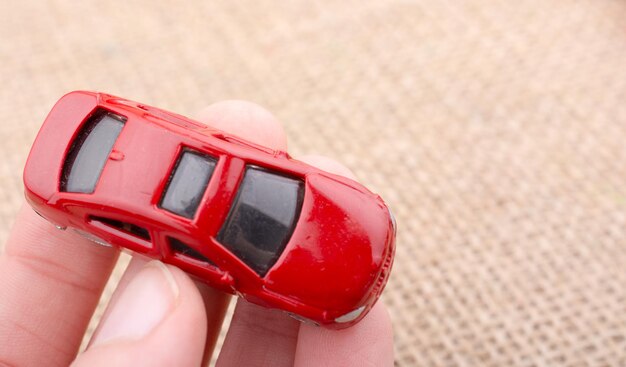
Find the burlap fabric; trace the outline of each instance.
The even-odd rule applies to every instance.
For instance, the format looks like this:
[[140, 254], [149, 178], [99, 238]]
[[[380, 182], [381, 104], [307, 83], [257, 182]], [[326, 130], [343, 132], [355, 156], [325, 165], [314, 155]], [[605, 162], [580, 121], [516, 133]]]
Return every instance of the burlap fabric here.
[[[384, 297], [395, 324], [397, 366], [626, 366], [626, 57], [626, 2], [614, 0], [492, 1], [218, 1], [49, 1], [0, 1], [0, 244], [4, 241], [22, 199], [21, 170], [34, 135], [48, 110], [63, 93], [76, 89], [102, 90], [186, 114], [217, 100], [232, 98], [248, 99], [269, 107], [285, 124], [292, 154], [321, 153], [335, 157], [353, 169], [359, 179], [386, 199], [397, 215], [399, 226], [395, 269]], [[120, 265], [106, 291], [109, 295], [122, 270]]]

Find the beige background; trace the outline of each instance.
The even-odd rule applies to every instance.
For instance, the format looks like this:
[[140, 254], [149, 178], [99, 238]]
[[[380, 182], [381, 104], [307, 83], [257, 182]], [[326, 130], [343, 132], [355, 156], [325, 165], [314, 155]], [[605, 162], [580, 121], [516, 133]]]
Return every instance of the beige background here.
[[76, 89], [102, 90], [188, 115], [213, 101], [229, 98], [249, 99], [266, 106], [285, 123], [292, 154], [321, 153], [336, 157], [354, 170], [363, 182], [387, 199], [399, 219], [397, 260], [385, 297], [395, 324], [397, 366], [626, 366], [626, 2], [617, 0], [327, 1], [87, 1], [0, 1], [0, 244], [5, 242], [13, 217], [22, 201], [21, 171], [30, 143], [47, 112], [63, 93]]

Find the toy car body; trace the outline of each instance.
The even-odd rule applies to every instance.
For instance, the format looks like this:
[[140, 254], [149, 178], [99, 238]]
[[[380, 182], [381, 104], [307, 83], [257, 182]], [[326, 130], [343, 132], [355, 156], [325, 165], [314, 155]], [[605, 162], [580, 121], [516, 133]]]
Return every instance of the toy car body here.
[[394, 255], [395, 223], [383, 200], [354, 181], [292, 159], [284, 152], [267, 149], [172, 113], [101, 93], [76, 91], [62, 97], [48, 115], [31, 150], [24, 172], [26, 198], [35, 211], [61, 229], [68, 227], [99, 243], [119, 247], [175, 265], [214, 287], [240, 296], [253, 303], [286, 311], [295, 317], [331, 328], [345, 328], [359, 321], [373, 305], [381, 293], [388, 278]]

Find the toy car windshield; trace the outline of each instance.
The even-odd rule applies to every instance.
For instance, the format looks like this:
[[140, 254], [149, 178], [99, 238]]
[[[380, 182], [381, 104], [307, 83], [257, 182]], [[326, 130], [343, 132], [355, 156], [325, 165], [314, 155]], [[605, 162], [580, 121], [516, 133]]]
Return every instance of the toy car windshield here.
[[227, 218], [218, 235], [217, 239], [258, 273], [263, 276], [276, 261], [282, 252], [292, 232], [302, 205], [303, 191], [303, 186], [301, 181], [271, 173], [257, 167], [247, 167], [239, 192]]

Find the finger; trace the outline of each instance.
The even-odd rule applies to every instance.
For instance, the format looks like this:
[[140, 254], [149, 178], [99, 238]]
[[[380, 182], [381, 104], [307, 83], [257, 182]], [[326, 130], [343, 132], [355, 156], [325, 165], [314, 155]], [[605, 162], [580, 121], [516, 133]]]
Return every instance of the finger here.
[[205, 308], [205, 312], [207, 316], [207, 330], [206, 341], [204, 349], [204, 356], [201, 366], [208, 366], [211, 360], [222, 326], [231, 298], [230, 294], [223, 293], [200, 281], [194, 281], [202, 297]]
[[340, 366], [350, 367], [371, 366], [391, 367], [394, 363], [393, 352], [393, 336], [391, 324], [386, 308], [382, 302], [378, 302], [366, 316], [357, 324], [347, 329], [341, 330], [330, 330], [305, 324], [301, 326], [299, 334], [294, 366], [299, 367]]
[[165, 265], [157, 261], [151, 261], [132, 277], [114, 301], [109, 306], [108, 314], [102, 321], [99, 331], [89, 348], [77, 358], [72, 365], [76, 367], [91, 366], [118, 366], [122, 367], [141, 366], [163, 367], [168, 366], [199, 366], [203, 357], [206, 332], [206, 316], [202, 299], [193, 281], [181, 269]]
[[107, 307], [104, 312], [96, 329], [91, 337], [88, 347], [91, 346], [99, 334], [103, 324], [103, 320], [107, 319], [113, 308], [110, 306], [116, 304], [126, 288], [131, 281], [150, 261], [150, 259], [136, 254], [131, 259], [116, 287], [110, 299]]
[[[208, 333], [204, 349], [210, 352], [204, 353], [203, 365], [208, 365], [217, 340], [230, 299], [230, 295], [217, 291], [206, 284], [199, 281], [194, 281], [203, 300], [203, 303], [207, 317], [206, 329], [218, 332]], [[151, 260], [139, 255], [135, 255], [131, 260], [116, 288], [108, 304], [115, 304], [128, 284], [136, 275]], [[91, 346], [93, 342], [97, 339], [103, 324], [102, 321], [95, 330], [89, 345]], [[101, 320], [105, 320], [113, 308], [108, 307], [102, 316]]]
[[[325, 329], [305, 324], [300, 327], [297, 346], [294, 359], [294, 365], [298, 367], [319, 366], [361, 366], [365, 365], [380, 366], [393, 366], [393, 337], [390, 319], [383, 304], [379, 302], [362, 321], [349, 329], [338, 331]], [[346, 167], [331, 158], [317, 155], [310, 155], [299, 158], [300, 160], [329, 172], [344, 176], [352, 179], [356, 179], [355, 175]]]
[[[297, 348], [295, 354], [294, 362], [295, 367], [332, 366], [393, 366], [393, 336], [390, 318], [383, 303], [379, 301], [363, 320], [348, 329], [336, 331], [313, 326], [304, 323], [299, 331]], [[317, 155], [310, 155], [299, 158], [300, 160], [330, 172], [350, 178], [356, 179], [353, 173], [346, 167], [330, 158]]]
[[[195, 116], [197, 120], [223, 131], [248, 140], [252, 142], [272, 149], [286, 151], [287, 147], [287, 139], [281, 124], [270, 112], [255, 104], [244, 101], [231, 100], [218, 102], [203, 109]], [[205, 364], [209, 361], [212, 355], [231, 296], [202, 284], [199, 288], [205, 303], [208, 320], [208, 329], [205, 358]]]
[[[240, 299], [237, 304], [217, 365], [223, 367], [246, 365], [247, 366], [293, 366], [298, 338], [299, 322], [289, 317], [286, 313], [257, 306]], [[332, 159], [317, 155], [303, 156], [299, 160], [327, 171], [348, 177], [353, 178], [354, 176], [349, 169]]]
[[287, 151], [287, 139], [282, 126], [274, 116], [267, 110], [251, 102], [234, 100], [228, 100], [216, 103], [207, 107], [195, 115], [198, 120], [225, 132], [227, 132], [260, 145], [277, 150]]
[[29, 206], [24, 206], [19, 214], [3, 254], [0, 258], [0, 365], [31, 365], [66, 366], [74, 359], [86, 328], [119, 253], [112, 248], [98, 246], [70, 231], [62, 232], [40, 217]]
[[347, 167], [335, 160], [331, 158], [325, 156], [319, 155], [303, 155], [297, 159], [308, 164], [316, 167], [328, 172], [343, 176], [351, 179], [356, 180], [356, 177], [352, 171]]
[[[281, 312], [260, 307], [239, 299], [237, 303], [231, 323], [217, 363], [218, 366], [289, 366], [293, 365], [293, 353], [295, 349], [297, 333], [299, 323]], [[221, 107], [228, 111], [221, 116], [212, 116], [204, 111], [202, 115], [215, 126], [233, 133], [241, 137], [262, 145], [278, 150], [287, 151], [287, 140], [280, 124], [265, 110], [252, 109], [233, 101], [221, 103]], [[248, 115], [248, 119], [239, 119], [234, 125], [231, 121], [233, 114]], [[245, 108], [249, 112], [241, 112]]]
[[266, 308], [252, 304], [242, 299], [238, 299], [231, 323], [219, 356], [216, 365], [218, 367], [245, 366], [254, 367], [276, 366], [274, 367], [293, 366], [293, 359], [296, 345], [299, 326], [299, 322], [293, 319], [283, 312]]
[[[255, 350], [262, 354], [268, 351], [257, 343], [262, 340], [273, 340], [277, 350], [290, 342], [295, 348], [295, 337], [297, 333], [297, 322], [287, 317], [281, 313], [271, 312], [243, 301], [238, 301], [233, 319], [217, 365], [242, 365], [235, 362], [242, 347], [246, 349], [246, 355], [255, 354]], [[217, 128], [253, 142], [277, 150], [287, 151], [287, 139], [281, 126], [272, 114], [256, 105], [247, 102], [235, 101], [225, 101], [209, 107], [201, 112], [198, 116], [200, 120]], [[266, 324], [274, 327], [273, 331], [262, 331]], [[258, 333], [251, 333], [250, 329], [258, 331]], [[256, 320], [258, 327], [253, 326]], [[254, 364], [245, 363], [243, 364], [253, 366]], [[278, 366], [284, 364], [271, 363]], [[276, 357], [281, 354], [272, 354]], [[288, 357], [292, 359], [292, 354]], [[263, 359], [261, 355], [258, 359]]]

